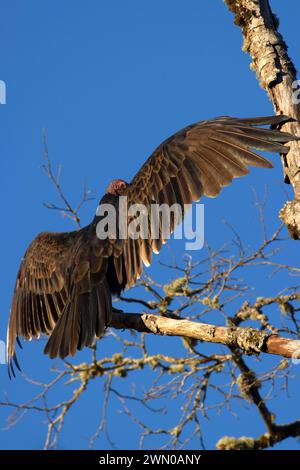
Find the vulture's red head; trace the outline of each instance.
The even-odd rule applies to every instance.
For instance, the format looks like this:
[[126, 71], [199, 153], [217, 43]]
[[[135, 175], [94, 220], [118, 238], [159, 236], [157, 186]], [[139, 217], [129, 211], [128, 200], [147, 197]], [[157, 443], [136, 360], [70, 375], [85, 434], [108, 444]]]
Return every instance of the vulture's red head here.
[[111, 181], [106, 191], [107, 194], [120, 195], [121, 192], [126, 189], [129, 185], [127, 182], [121, 179], [117, 179]]

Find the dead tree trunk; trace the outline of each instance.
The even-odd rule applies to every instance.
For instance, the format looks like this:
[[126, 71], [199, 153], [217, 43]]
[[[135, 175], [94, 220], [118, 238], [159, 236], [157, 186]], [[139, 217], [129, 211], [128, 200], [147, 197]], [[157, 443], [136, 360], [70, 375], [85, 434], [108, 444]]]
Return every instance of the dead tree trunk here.
[[[275, 113], [287, 115], [296, 120], [282, 125], [283, 130], [291, 133], [300, 136], [300, 94], [299, 85], [296, 79], [296, 69], [287, 52], [287, 46], [282, 36], [278, 31], [279, 21], [270, 8], [269, 0], [224, 0], [228, 7], [235, 14], [235, 24], [241, 27], [244, 41], [243, 50], [249, 53], [252, 59], [251, 67], [255, 72], [260, 85], [267, 91], [268, 95], [274, 106]], [[289, 144], [290, 150], [288, 154], [282, 158], [285, 182], [292, 185], [294, 192], [294, 200], [288, 201], [280, 211], [279, 217], [286, 225], [292, 238], [300, 240], [300, 142], [293, 142]]]

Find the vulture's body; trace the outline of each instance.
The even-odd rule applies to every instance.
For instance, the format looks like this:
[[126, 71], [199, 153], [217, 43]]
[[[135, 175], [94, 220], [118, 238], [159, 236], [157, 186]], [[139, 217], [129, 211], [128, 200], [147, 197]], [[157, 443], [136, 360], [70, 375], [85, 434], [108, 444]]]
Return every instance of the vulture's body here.
[[[51, 357], [74, 355], [77, 349], [92, 345], [96, 339], [103, 335], [105, 327], [109, 325], [112, 313], [112, 295], [118, 294], [126, 287], [132, 286], [141, 275], [143, 266], [151, 264], [152, 252], [158, 253], [164, 241], [161, 236], [157, 239], [103, 239], [97, 238], [96, 227], [100, 219], [97, 215], [89, 225], [77, 231], [61, 233], [42, 233], [35, 238], [26, 252], [19, 269], [12, 303], [8, 331], [8, 362], [15, 356], [15, 341], [20, 336], [26, 339], [37, 338], [42, 334], [50, 336], [44, 351]], [[127, 196], [129, 204], [144, 204], [147, 208], [153, 203], [179, 204], [183, 206], [199, 199], [203, 196], [216, 197], [223, 186], [229, 185], [233, 178], [248, 174], [248, 166], [271, 168], [272, 164], [251, 149], [282, 153], [288, 153], [288, 147], [282, 144], [298, 138], [278, 130], [255, 127], [261, 125], [276, 125], [284, 123], [288, 118], [284, 116], [262, 118], [244, 119], [224, 117], [197, 123], [182, 130], [162, 143], [143, 165], [130, 184], [120, 180], [113, 181], [100, 203], [108, 202], [118, 206], [119, 196]]]

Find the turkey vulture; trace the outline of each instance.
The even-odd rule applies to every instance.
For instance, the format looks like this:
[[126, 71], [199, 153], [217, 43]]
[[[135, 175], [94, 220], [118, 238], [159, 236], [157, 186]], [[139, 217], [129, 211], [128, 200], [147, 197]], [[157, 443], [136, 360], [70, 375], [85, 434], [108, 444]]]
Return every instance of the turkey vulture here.
[[[157, 239], [131, 239], [99, 239], [95, 231], [101, 216], [96, 215], [89, 225], [76, 231], [60, 233], [43, 232], [33, 240], [26, 252], [18, 272], [11, 308], [8, 330], [8, 362], [11, 367], [13, 357], [18, 368], [15, 352], [15, 342], [20, 336], [27, 340], [38, 337], [42, 334], [49, 336], [44, 352], [52, 358], [57, 356], [64, 358], [68, 355], [74, 355], [77, 349], [93, 345], [95, 339], [101, 337], [112, 316], [112, 295], [118, 295], [125, 288], [133, 285], [142, 273], [143, 263], [148, 266], [151, 262], [152, 252], [158, 253], [164, 241], [162, 235]], [[251, 149], [287, 154], [289, 148], [283, 144], [298, 138], [273, 128], [289, 120], [285, 115], [278, 116], [243, 119], [228, 117], [221, 117], [196, 123], [181, 130], [163, 142], [146, 161], [129, 184], [122, 180], [113, 180], [99, 204], [110, 203], [117, 207], [120, 196], [127, 196], [128, 204], [141, 203], [148, 207], [152, 202], [184, 205], [198, 200], [203, 196], [216, 197], [223, 187], [229, 185], [233, 178], [248, 174], [248, 165], [265, 168], [272, 168], [272, 164], [266, 159], [255, 153]], [[271, 124], [271, 129], [258, 127]]]

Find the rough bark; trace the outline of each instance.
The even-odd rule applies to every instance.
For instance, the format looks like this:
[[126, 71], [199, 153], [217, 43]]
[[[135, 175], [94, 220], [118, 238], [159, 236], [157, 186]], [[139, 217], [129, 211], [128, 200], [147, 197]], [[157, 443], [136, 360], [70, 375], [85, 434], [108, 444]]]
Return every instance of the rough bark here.
[[217, 326], [198, 322], [194, 322], [187, 320], [175, 319], [149, 314], [118, 313], [114, 312], [110, 326], [117, 329], [133, 329], [139, 332], [151, 333], [170, 336], [186, 337], [206, 342], [217, 343], [223, 344], [232, 347], [237, 347], [248, 354], [258, 354], [261, 352], [278, 355], [289, 358], [300, 358], [300, 341], [284, 338], [278, 335], [259, 330], [252, 328], [230, 327]]
[[[243, 50], [251, 55], [252, 61], [251, 67], [255, 72], [260, 85], [267, 91], [268, 95], [274, 106], [275, 113], [288, 115], [295, 120], [282, 125], [282, 130], [300, 136], [300, 106], [298, 102], [300, 97], [299, 86], [296, 81], [296, 69], [287, 52], [287, 46], [282, 36], [278, 31], [279, 21], [272, 11], [268, 0], [224, 0], [228, 7], [235, 14], [235, 24], [241, 27], [244, 41]], [[290, 150], [286, 157], [281, 157], [284, 171], [284, 182], [292, 184], [294, 191], [294, 200], [288, 201], [280, 211], [279, 217], [286, 225], [292, 238], [300, 240], [300, 142], [289, 143]]]

